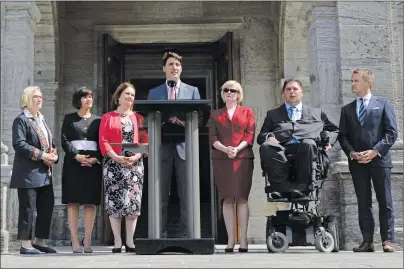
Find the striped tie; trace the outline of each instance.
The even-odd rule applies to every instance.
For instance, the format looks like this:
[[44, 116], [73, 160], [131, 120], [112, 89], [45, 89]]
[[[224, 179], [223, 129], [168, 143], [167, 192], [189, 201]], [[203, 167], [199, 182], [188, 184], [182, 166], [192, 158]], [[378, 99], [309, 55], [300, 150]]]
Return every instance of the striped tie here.
[[362, 126], [363, 124], [363, 122], [366, 115], [366, 109], [364, 104], [365, 100], [366, 99], [360, 98], [361, 104], [360, 103], [359, 114], [359, 120], [361, 124]]
[[294, 121], [298, 120], [296, 119], [297, 115], [297, 108], [293, 106], [294, 107], [290, 107], [288, 111], [289, 118], [293, 121]]

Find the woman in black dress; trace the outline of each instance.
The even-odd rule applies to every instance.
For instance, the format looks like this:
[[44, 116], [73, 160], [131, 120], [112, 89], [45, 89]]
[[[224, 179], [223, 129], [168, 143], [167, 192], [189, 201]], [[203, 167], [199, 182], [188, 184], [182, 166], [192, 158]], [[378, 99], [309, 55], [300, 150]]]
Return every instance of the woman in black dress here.
[[96, 212], [96, 206], [100, 204], [101, 200], [102, 171], [101, 164], [102, 158], [98, 141], [98, 135], [101, 118], [95, 115], [90, 112], [93, 104], [93, 94], [91, 90], [85, 87], [81, 87], [75, 91], [72, 102], [73, 106], [79, 110], [76, 113], [66, 114], [63, 122], [61, 139], [63, 149], [65, 153], [62, 176], [62, 203], [67, 204], [69, 229], [70, 229], [73, 252], [82, 252], [77, 232], [78, 226], [79, 206], [84, 204], [84, 222], [85, 234], [82, 243], [84, 246], [84, 252], [91, 253], [91, 238]]

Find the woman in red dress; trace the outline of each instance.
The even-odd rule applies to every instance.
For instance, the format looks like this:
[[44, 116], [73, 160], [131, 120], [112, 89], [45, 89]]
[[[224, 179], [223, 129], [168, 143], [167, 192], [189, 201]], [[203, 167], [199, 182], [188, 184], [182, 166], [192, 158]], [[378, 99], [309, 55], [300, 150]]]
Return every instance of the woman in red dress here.
[[248, 197], [251, 189], [254, 164], [253, 162], [254, 156], [252, 148], [255, 135], [255, 128], [256, 124], [254, 114], [252, 109], [240, 105], [243, 98], [243, 91], [241, 85], [236, 81], [231, 80], [224, 83], [221, 89], [221, 96], [226, 106], [212, 112], [209, 122], [209, 131], [210, 145], [212, 149], [212, 160], [215, 182], [219, 192], [220, 200], [223, 204], [223, 214], [228, 237], [228, 243], [225, 252], [232, 252], [235, 244], [234, 231], [234, 202], [237, 201], [237, 212], [239, 217], [240, 231], [240, 243], [239, 252], [248, 252], [247, 234], [249, 214], [248, 203]]

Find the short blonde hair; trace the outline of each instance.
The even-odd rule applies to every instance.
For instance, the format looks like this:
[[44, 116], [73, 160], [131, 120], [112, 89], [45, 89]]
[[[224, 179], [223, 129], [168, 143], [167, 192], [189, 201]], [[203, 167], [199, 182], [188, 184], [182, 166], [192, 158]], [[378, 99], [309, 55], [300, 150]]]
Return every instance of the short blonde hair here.
[[239, 82], [238, 82], [234, 80], [229, 80], [224, 83], [221, 88], [221, 96], [224, 103], [225, 101], [223, 91], [223, 90], [227, 88], [228, 89], [234, 89], [238, 91], [238, 94], [237, 103], [241, 103], [243, 99], [243, 90]]
[[360, 69], [355, 69], [353, 72], [353, 73], [361, 75], [365, 82], [369, 81], [370, 83], [370, 87], [372, 88], [374, 80], [374, 76], [373, 72], [370, 69], [364, 68]]
[[32, 103], [34, 95], [37, 90], [41, 91], [40, 87], [38, 86], [30, 86], [26, 88], [25, 88], [21, 97], [20, 102], [20, 108], [23, 109], [27, 108]]

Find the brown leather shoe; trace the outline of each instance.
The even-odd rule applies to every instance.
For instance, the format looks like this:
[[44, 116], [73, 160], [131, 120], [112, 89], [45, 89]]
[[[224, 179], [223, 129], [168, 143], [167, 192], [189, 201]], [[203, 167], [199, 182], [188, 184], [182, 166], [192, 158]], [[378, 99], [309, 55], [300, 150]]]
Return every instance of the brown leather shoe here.
[[357, 247], [353, 248], [353, 252], [374, 252], [375, 250], [374, 244], [372, 243], [366, 242], [362, 242], [359, 247]]
[[395, 248], [394, 250], [392, 242], [388, 241], [384, 241], [386, 242], [383, 242], [383, 251], [386, 252], [395, 252]]

